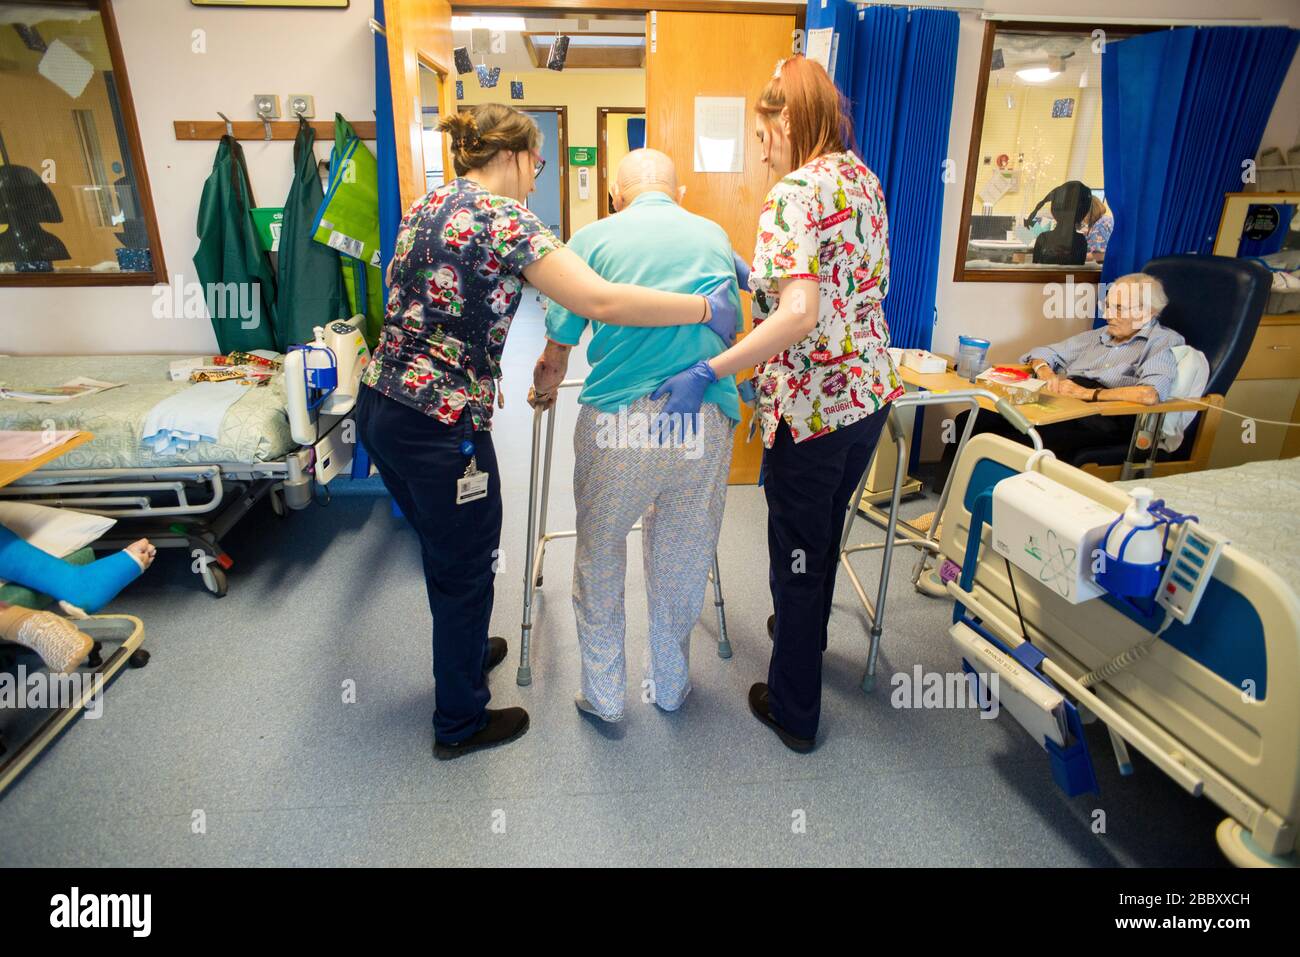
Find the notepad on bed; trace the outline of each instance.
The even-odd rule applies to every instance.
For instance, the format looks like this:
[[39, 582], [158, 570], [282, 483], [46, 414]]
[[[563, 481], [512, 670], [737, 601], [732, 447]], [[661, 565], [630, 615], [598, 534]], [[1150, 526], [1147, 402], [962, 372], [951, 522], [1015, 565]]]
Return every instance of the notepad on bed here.
[[21, 461], [33, 458], [69, 441], [78, 433], [75, 429], [64, 431], [0, 431], [0, 461]]

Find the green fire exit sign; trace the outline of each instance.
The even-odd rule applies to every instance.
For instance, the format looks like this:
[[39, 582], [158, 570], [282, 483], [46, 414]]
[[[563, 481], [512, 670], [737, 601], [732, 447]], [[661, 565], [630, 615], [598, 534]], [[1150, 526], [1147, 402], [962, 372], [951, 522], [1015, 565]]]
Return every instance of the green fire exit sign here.
[[575, 166], [594, 166], [596, 163], [596, 147], [592, 146], [586, 147], [578, 147], [570, 146], [568, 151], [569, 153], [569, 164]]

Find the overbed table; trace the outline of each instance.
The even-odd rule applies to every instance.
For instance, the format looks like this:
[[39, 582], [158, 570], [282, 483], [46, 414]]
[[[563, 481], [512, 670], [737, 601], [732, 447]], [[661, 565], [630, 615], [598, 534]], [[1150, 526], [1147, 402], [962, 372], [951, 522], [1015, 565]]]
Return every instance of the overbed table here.
[[6, 486], [18, 479], [38, 469], [71, 450], [92, 440], [94, 436], [92, 432], [80, 431], [70, 439], [34, 457], [22, 460], [0, 461], [0, 487]]
[[[1173, 412], [1190, 412], [1203, 411], [1203, 406], [1186, 400], [1172, 400], [1151, 405], [1120, 401], [1087, 402], [1076, 398], [1039, 394], [1037, 401], [1015, 407], [1035, 426], [1049, 425], [1095, 415], [1111, 416], [1134, 415], [1136, 419], [1128, 453], [1121, 470], [1121, 481], [1145, 477], [1151, 473], [1160, 428], [1165, 414]], [[911, 387], [936, 393], [986, 387], [985, 383], [973, 383], [950, 369], [942, 373], [919, 373], [900, 364], [897, 368], [901, 379]], [[981, 408], [993, 412], [992, 403], [981, 400]]]

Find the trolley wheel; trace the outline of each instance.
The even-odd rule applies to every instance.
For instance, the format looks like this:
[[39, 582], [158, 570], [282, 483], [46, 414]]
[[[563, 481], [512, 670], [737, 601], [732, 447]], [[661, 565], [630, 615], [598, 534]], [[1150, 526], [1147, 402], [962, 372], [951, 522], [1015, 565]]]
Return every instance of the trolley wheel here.
[[143, 668], [150, 662], [150, 652], [144, 649], [138, 649], [132, 653], [128, 660], [129, 665], [134, 668]]
[[228, 580], [225, 570], [213, 562], [206, 565], [201, 574], [204, 587], [217, 598], [225, 597], [228, 590]]
[[280, 518], [284, 518], [288, 515], [288, 510], [285, 503], [282, 489], [277, 488], [271, 490], [268, 495], [273, 513]]
[[1216, 828], [1216, 839], [1222, 852], [1232, 865], [1239, 868], [1261, 868], [1265, 867], [1286, 868], [1295, 868], [1300, 862], [1295, 851], [1283, 857], [1270, 855], [1259, 846], [1241, 824], [1231, 818], [1226, 818]]
[[103, 665], [102, 652], [102, 642], [98, 641], [94, 641], [86, 662], [87, 667], [97, 668]]

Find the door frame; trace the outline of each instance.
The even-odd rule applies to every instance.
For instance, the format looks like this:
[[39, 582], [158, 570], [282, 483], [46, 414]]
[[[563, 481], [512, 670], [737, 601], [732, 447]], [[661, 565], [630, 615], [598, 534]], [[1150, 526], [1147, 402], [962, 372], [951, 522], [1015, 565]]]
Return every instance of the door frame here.
[[777, 0], [681, 0], [663, 0], [657, 3], [646, 0], [550, 0], [449, 0], [454, 12], [473, 10], [490, 10], [494, 12], [538, 16], [538, 11], [544, 9], [547, 17], [569, 14], [597, 15], [601, 13], [646, 13], [652, 10], [667, 12], [768, 14], [796, 16], [796, 26], [802, 28], [807, 9], [806, 3]]
[[[372, 23], [372, 30], [382, 34], [386, 40], [393, 128], [401, 207], [404, 211], [426, 194], [423, 155], [422, 99], [419, 94], [419, 70], [422, 63], [443, 77], [450, 76], [452, 61], [451, 6], [447, 0], [383, 0], [383, 24]], [[439, 90], [440, 115], [449, 116], [457, 110], [453, 86], [443, 80]], [[451, 169], [449, 141], [444, 137], [444, 169]]]
[[597, 107], [597, 160], [598, 220], [605, 218], [614, 212], [608, 206], [608, 188], [606, 172], [605, 153], [607, 142], [607, 118], [609, 113], [645, 116], [646, 111], [644, 107]]
[[[561, 240], [567, 242], [570, 234], [570, 215], [568, 197], [569, 193], [568, 182], [568, 108], [564, 105], [556, 106], [546, 105], [519, 104], [513, 107], [522, 113], [537, 112], [552, 112], [557, 114], [557, 125], [560, 141], [557, 153], [560, 165], [560, 174], [559, 178], [561, 194]], [[475, 105], [460, 102], [457, 109], [463, 113]]]
[[559, 142], [557, 152], [560, 165], [559, 175], [561, 215], [561, 240], [567, 242], [570, 236], [569, 179], [568, 148], [568, 108], [564, 105], [556, 106], [520, 104], [514, 108], [526, 113], [541, 112], [557, 113], [557, 126], [559, 133]]
[[[445, 116], [445, 103], [447, 99], [447, 89], [450, 73], [449, 69], [440, 63], [438, 58], [424, 50], [416, 48], [417, 70], [422, 67], [431, 71], [437, 78], [438, 90], [437, 115], [441, 118]], [[444, 183], [449, 178], [448, 174], [455, 175], [450, 146], [450, 137], [442, 136], [442, 142]], [[426, 105], [421, 97], [421, 136], [423, 133], [423, 110]], [[423, 150], [421, 150], [421, 177], [427, 176], [423, 161]]]

